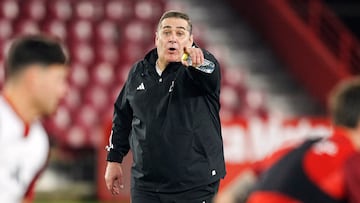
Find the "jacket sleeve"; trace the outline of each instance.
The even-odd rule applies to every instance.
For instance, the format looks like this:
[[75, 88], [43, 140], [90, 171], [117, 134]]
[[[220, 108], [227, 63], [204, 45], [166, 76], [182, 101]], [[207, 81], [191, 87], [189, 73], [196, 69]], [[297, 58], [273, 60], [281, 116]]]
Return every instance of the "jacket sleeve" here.
[[220, 67], [218, 62], [214, 56], [209, 52], [206, 50], [202, 49], [204, 56], [204, 62], [201, 66], [197, 67], [193, 67], [191, 66], [188, 68], [186, 70], [190, 77], [198, 87], [202, 89], [208, 93], [212, 93], [216, 92], [220, 90], [220, 79], [221, 81]]
[[111, 134], [109, 140], [109, 144], [107, 147], [108, 153], [107, 157], [107, 161], [113, 162], [117, 162], [121, 163], [124, 157], [128, 152], [130, 148], [129, 139], [128, 139], [131, 129], [132, 114], [132, 110], [126, 98], [129, 80], [128, 80], [121, 91], [114, 105], [114, 111], [112, 123], [112, 129]]

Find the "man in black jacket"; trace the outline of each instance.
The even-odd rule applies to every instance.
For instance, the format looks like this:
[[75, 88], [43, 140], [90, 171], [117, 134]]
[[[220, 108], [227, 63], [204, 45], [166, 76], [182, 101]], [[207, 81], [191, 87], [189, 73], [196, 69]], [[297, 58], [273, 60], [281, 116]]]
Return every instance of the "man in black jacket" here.
[[131, 193], [132, 203], [182, 202], [191, 203], [209, 203], [218, 189], [220, 179], [225, 176], [225, 167], [219, 114], [220, 74], [219, 64], [212, 54], [207, 51], [194, 46], [191, 22], [187, 14], [175, 11], [168, 11], [160, 18], [155, 40], [156, 48], [149, 52], [142, 61], [137, 62], [131, 69], [128, 78], [115, 103], [113, 124], [108, 151], [105, 179], [107, 187], [114, 195], [119, 194], [119, 190], [123, 187], [121, 161], [131, 148], [133, 155], [133, 160], [131, 180]]

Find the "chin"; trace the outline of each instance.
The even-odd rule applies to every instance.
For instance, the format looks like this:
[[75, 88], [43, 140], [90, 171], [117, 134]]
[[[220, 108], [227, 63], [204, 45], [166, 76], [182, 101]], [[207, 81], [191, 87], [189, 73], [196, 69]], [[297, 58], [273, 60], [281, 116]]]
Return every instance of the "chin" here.
[[50, 116], [54, 114], [55, 114], [57, 108], [55, 107], [51, 107], [47, 109], [46, 110], [44, 114], [47, 116]]
[[167, 61], [169, 62], [180, 62], [182, 60], [178, 58], [174, 59], [172, 58]]

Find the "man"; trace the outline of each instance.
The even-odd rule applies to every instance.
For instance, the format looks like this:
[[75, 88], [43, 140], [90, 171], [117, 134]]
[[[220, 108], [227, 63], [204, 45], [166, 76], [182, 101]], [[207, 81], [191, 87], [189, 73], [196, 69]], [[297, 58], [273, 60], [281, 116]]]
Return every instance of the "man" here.
[[250, 194], [247, 203], [296, 203], [298, 202], [313, 203], [360, 202], [358, 193], [360, 189], [359, 178], [359, 165], [353, 160], [358, 160], [358, 152], [360, 148], [360, 78], [356, 78], [338, 86], [331, 95], [329, 105], [334, 125], [334, 129], [332, 134], [329, 138], [309, 140], [289, 152], [281, 158], [265, 172], [261, 176], [257, 183], [254, 191]]
[[184, 202], [189, 203], [196, 202], [205, 203], [209, 202], [218, 190], [219, 180], [225, 176], [225, 168], [219, 115], [220, 69], [217, 60], [207, 51], [193, 46], [192, 24], [187, 14], [176, 11], [169, 11], [164, 13], [159, 22], [155, 39], [156, 48], [149, 52], [142, 61], [135, 64], [130, 72], [127, 80], [115, 104], [115, 108], [112, 131], [108, 148], [107, 166], [105, 176], [107, 187], [114, 195], [119, 194], [119, 189], [123, 187], [121, 161], [131, 148], [133, 155], [133, 159], [131, 183], [131, 193], [132, 203]]
[[66, 65], [67, 60], [62, 47], [56, 40], [48, 37], [38, 35], [36, 36], [26, 36], [16, 39], [11, 46], [6, 60], [5, 71], [6, 75], [4, 87], [0, 97], [0, 202], [9, 203], [28, 202], [32, 202], [35, 183], [47, 161], [49, 152], [49, 143], [47, 135], [40, 122], [41, 117], [49, 115], [55, 111], [59, 103], [59, 101], [64, 95], [67, 89], [67, 77], [68, 69]]

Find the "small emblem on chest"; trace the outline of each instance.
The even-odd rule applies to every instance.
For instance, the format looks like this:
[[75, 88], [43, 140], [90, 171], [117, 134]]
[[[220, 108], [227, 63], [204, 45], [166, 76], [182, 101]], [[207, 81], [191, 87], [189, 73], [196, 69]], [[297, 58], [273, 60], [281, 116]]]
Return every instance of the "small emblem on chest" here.
[[173, 80], [170, 86], [169, 91], [170, 92], [172, 92], [174, 87], [174, 82]]
[[135, 89], [138, 90], [145, 90], [145, 87], [143, 82]]

